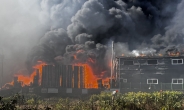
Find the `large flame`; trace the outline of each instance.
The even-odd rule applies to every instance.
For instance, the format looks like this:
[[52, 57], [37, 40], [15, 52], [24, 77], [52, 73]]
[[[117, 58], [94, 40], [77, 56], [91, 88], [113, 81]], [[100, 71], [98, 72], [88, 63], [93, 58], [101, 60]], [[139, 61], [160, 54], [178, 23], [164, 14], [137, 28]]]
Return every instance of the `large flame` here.
[[[38, 69], [39, 73], [39, 86], [41, 84], [42, 70], [42, 66], [44, 65], [48, 65], [44, 62], [40, 61], [39, 60], [35, 66], [33, 66], [33, 68], [34, 70], [32, 74], [27, 76], [22, 73], [16, 74], [13, 76], [17, 77], [17, 81], [21, 83], [21, 86], [28, 86], [32, 83], [33, 83], [34, 78], [37, 74], [36, 70], [37, 71]], [[7, 85], [14, 85], [14, 81], [13, 81], [9, 83], [7, 83], [2, 87], [5, 88], [6, 88]]]
[[98, 88], [98, 86], [97, 79], [98, 79], [94, 74], [92, 68], [87, 64], [85, 64], [85, 88]]
[[[74, 60], [73, 65], [79, 66], [83, 66], [84, 68], [84, 74], [85, 72], [84, 77], [85, 88], [98, 88], [98, 84], [97, 80], [102, 78], [103, 78], [104, 74], [105, 73], [107, 72], [102, 71], [104, 72], [94, 73], [93, 67], [96, 66], [97, 61], [96, 60], [95, 58], [91, 57], [88, 58], [85, 63], [75, 62], [78, 60], [77, 55], [79, 53], [83, 52], [82, 50], [78, 50], [74, 55], [73, 53]], [[108, 79], [107, 79], [106, 78], [104, 82], [104, 79], [102, 79], [102, 85], [103, 83], [104, 85], [103, 81], [104, 83], [105, 81], [107, 86], [107, 80], [109, 82]], [[110, 61], [109, 66], [110, 67], [112, 66], [111, 63]], [[98, 76], [95, 75], [99, 74], [98, 75]]]
[[[89, 88], [87, 89], [92, 88], [96, 88], [97, 90], [98, 86], [97, 80], [100, 79], [100, 78], [95, 75], [91, 66], [89, 65], [91, 64], [84, 63], [86, 64], [77, 63], [79, 64], [75, 64], [73, 65], [79, 66], [83, 66], [84, 68], [84, 74], [85, 72], [84, 76], [86, 76], [84, 78], [85, 88]], [[110, 86], [109, 83], [109, 78], [105, 78], [103, 79], [102, 80], [102, 84], [104, 85], [108, 85], [108, 88]], [[105, 72], [100, 72], [102, 73], [98, 73], [101, 74], [102, 77]]]
[[[93, 69], [91, 65], [91, 64], [95, 64], [97, 62], [94, 59], [90, 58], [89, 58], [87, 62], [88, 63], [80, 63], [74, 64], [72, 65], [83, 66], [84, 68], [84, 79], [83, 79], [85, 84], [85, 88], [98, 88], [98, 84], [97, 80], [101, 78], [99, 77], [103, 77], [106, 72], [107, 71], [104, 71], [100, 73], [94, 73]], [[48, 65], [44, 62], [40, 61], [39, 60], [35, 66], [33, 66], [34, 71], [31, 75], [27, 75], [27, 76], [22, 73], [16, 74], [13, 76], [17, 77], [17, 82], [22, 84], [20, 85], [23, 86], [30, 86], [34, 81], [35, 76], [37, 76], [38, 74], [36, 73], [39, 73], [39, 81], [38, 82], [40, 86], [41, 84], [42, 72], [42, 68], [44, 65]], [[106, 79], [102, 79], [102, 84], [107, 86], [109, 83], [109, 78], [104, 78]], [[9, 85], [7, 86], [12, 86], [16, 83], [13, 81], [10, 83], [5, 84], [4, 88], [8, 88], [6, 87], [5, 86]], [[97, 74], [98, 74], [98, 76], [94, 75]], [[110, 64], [109, 66], [111, 66]]]
[[[41, 85], [41, 79], [42, 81], [41, 77], [42, 79], [42, 67], [45, 65], [47, 65], [47, 63], [40, 61], [38, 61], [38, 64], [33, 67], [35, 69], [33, 73], [35, 77], [36, 75], [36, 71], [38, 68], [39, 72], [39, 85]], [[33, 78], [34, 78], [34, 77], [33, 76]]]

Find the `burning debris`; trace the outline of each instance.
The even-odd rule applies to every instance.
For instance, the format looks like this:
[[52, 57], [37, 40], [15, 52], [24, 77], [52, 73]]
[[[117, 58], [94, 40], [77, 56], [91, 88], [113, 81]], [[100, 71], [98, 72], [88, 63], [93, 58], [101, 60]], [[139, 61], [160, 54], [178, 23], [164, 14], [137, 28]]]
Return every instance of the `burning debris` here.
[[174, 47], [169, 49], [166, 51], [166, 54], [169, 56], [180, 56], [180, 53], [178, 49]]
[[11, 82], [10, 83], [6, 83], [2, 88], [4, 89], [4, 88], [8, 89], [6, 88], [10, 88], [10, 86], [16, 86], [17, 88], [17, 85], [21, 87], [22, 85], [22, 87], [25, 86], [31, 86], [33, 84], [34, 80], [35, 77], [39, 76], [38, 83], [38, 85], [41, 85], [41, 80], [42, 76], [41, 72], [42, 74], [42, 66], [47, 65], [45, 62], [39, 61], [38, 60], [37, 66], [36, 64], [33, 68], [34, 70], [31, 75], [25, 76], [24, 73], [15, 74], [14, 76], [14, 80]]
[[39, 61], [38, 60], [38, 64], [33, 67], [34, 71], [33, 72], [30, 76], [25, 76], [22, 74], [18, 74], [14, 75], [18, 78], [17, 82], [18, 81], [22, 83], [22, 86], [31, 85], [29, 84], [33, 83], [34, 77], [38, 75], [40, 76], [39, 83], [40, 86], [41, 84], [41, 79], [42, 73], [41, 75], [42, 71], [42, 66], [47, 65], [45, 62]]
[[[96, 88], [109, 87], [109, 81], [108, 83], [106, 82], [110, 79], [108, 78], [104, 78], [105, 71], [101, 73], [100, 72], [101, 76], [96, 76], [93, 71], [91, 65], [90, 67], [90, 64], [83, 63], [85, 64], [80, 63], [76, 63], [72, 65], [49, 65], [41, 61], [39, 61], [37, 65], [33, 67], [34, 69], [33, 73], [29, 76], [25, 76], [24, 74], [16, 74], [13, 81], [10, 83], [6, 83], [3, 87], [3, 89], [8, 89], [14, 87], [35, 86], [34, 87], [38, 86], [45, 87], [59, 87], [78, 88]], [[98, 81], [99, 80], [99, 78], [101, 81], [100, 86]], [[95, 62], [91, 61], [89, 61], [93, 63]]]

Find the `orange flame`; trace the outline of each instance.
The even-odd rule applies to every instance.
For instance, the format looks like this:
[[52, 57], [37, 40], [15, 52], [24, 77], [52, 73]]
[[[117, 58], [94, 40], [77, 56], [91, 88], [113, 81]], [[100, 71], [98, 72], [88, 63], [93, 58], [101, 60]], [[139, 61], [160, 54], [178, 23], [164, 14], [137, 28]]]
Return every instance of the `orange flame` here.
[[77, 56], [76, 55], [73, 56], [75, 61], [76, 59], [77, 61]]
[[[42, 72], [42, 68], [44, 65], [48, 65], [44, 62], [40, 61], [36, 62], [39, 63], [33, 67], [34, 70], [32, 74], [28, 76], [26, 76], [22, 74], [16, 74], [15, 76], [17, 77], [17, 81], [20, 83], [21, 81], [21, 86], [30, 86], [31, 84], [31, 82], [32, 84], [36, 75], [37, 77], [37, 74], [38, 76], [37, 71], [39, 71], [39, 80], [38, 82], [40, 86], [41, 84]], [[94, 73], [91, 66], [89, 65], [91, 64], [86, 64], [87, 63], [83, 64], [73, 64], [79, 66], [84, 66], [84, 78], [85, 88], [98, 88], [98, 85], [97, 80], [100, 78], [95, 75], [96, 74], [98, 73], [96, 73], [94, 74]], [[104, 85], [108, 85], [109, 81], [109, 80], [107, 77], [106, 79], [102, 79], [102, 84]], [[106, 71], [99, 73], [101, 78], [102, 76], [103, 78], [103, 75], [107, 72]], [[14, 85], [15, 82], [13, 81], [10, 83], [5, 84], [5, 86], [8, 85]], [[92, 60], [93, 61], [91, 58], [90, 61]]]
[[104, 79], [103, 80], [103, 84], [105, 87], [106, 88], [110, 88], [110, 84], [109, 79], [111, 78], [106, 78]]
[[[41, 85], [42, 72], [42, 68], [44, 65], [48, 65], [44, 62], [40, 61], [37, 61], [40, 63], [36, 65], [33, 67], [35, 69], [33, 73], [31, 73], [35, 75], [34, 76], [36, 76], [36, 69], [40, 70], [39, 71], [39, 85]], [[35, 77], [33, 77], [33, 78], [34, 78]]]
[[180, 52], [168, 52], [168, 55], [171, 56], [180, 56]]
[[147, 55], [143, 54], [138, 55], [140, 56], [136, 56], [139, 57], [145, 57]]
[[94, 74], [91, 67], [87, 64], [85, 64], [85, 88], [98, 88], [98, 86], [97, 79], [98, 79]]
[[[97, 80], [100, 78], [96, 76], [95, 75], [90, 65], [88, 64], [76, 64], [74, 65], [80, 66], [84, 66], [85, 70], [84, 69], [85, 73], [84, 71], [85, 75], [84, 73], [85, 79], [84, 77], [85, 84], [85, 88], [89, 88], [87, 89], [92, 88], [98, 88], [98, 85]], [[109, 88], [110, 84], [109, 86], [109, 78], [104, 78], [106, 79], [102, 79], [102, 84], [108, 86], [107, 88]], [[103, 74], [105, 74], [105, 71], [101, 73], [103, 77]]]
[[[36, 71], [38, 68], [39, 72], [39, 86], [41, 84], [42, 70], [42, 66], [44, 65], [48, 65], [44, 62], [40, 61], [36, 62], [39, 63], [33, 67], [34, 69], [33, 73], [29, 76], [26, 76], [22, 74], [17, 74], [14, 76], [18, 78], [18, 80], [16, 81], [21, 82], [22, 85], [20, 86], [26, 86], [27, 84], [27, 86], [31, 84], [32, 83], [33, 83], [34, 78], [37, 74]], [[14, 81], [13, 81], [9, 83], [7, 83], [3, 86], [9, 85], [7, 84], [11, 85], [14, 85]]]
[[89, 58], [88, 61], [92, 63], [95, 63], [97, 61], [91, 58]]
[[9, 83], [6, 83], [2, 88], [10, 89], [9, 88], [9, 86], [13, 86], [14, 85], [14, 81], [13, 81]]
[[79, 50], [75, 53], [80, 53], [85, 52], [83, 50]]

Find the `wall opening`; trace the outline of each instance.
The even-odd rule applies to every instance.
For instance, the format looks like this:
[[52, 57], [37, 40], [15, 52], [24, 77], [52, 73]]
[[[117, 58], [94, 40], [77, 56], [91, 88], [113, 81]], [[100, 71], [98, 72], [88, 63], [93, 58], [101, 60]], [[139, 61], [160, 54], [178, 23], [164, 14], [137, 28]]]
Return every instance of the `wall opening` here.
[[156, 60], [148, 60], [147, 63], [150, 64], [158, 64], [158, 61]]
[[124, 61], [124, 65], [134, 65], [134, 62], [132, 61]]

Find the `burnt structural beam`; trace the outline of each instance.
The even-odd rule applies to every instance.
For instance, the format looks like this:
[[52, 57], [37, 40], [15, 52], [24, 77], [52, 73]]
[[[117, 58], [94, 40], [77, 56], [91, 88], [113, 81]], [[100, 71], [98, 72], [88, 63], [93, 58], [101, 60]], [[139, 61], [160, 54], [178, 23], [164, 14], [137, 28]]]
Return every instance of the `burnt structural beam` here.
[[79, 77], [78, 79], [79, 73], [79, 66], [74, 66], [74, 88], [80, 88], [78, 87]]
[[62, 80], [62, 87], [65, 88], [67, 87], [67, 76], [66, 78], [67, 71], [67, 67], [69, 66], [65, 65], [62, 65], [62, 76], [61, 74]]
[[45, 85], [46, 81], [45, 68], [45, 66], [42, 66], [42, 72], [41, 85], [43, 87], [45, 87], [46, 83]]
[[68, 65], [68, 69], [67, 78], [67, 88], [72, 88], [72, 65]]
[[52, 65], [47, 65], [49, 66], [48, 70], [48, 74], [49, 78], [48, 76], [49, 87], [52, 87]]
[[62, 79], [63, 81], [62, 76], [62, 72], [63, 74], [62, 70], [63, 68], [62, 67], [64, 66], [61, 66], [63, 65], [59, 66], [59, 71], [60, 83], [60, 87], [64, 86], [63, 85]]
[[84, 72], [84, 66], [80, 66], [80, 88], [85, 88], [85, 87], [84, 84], [85, 86], [84, 81], [84, 77], [85, 79]]

